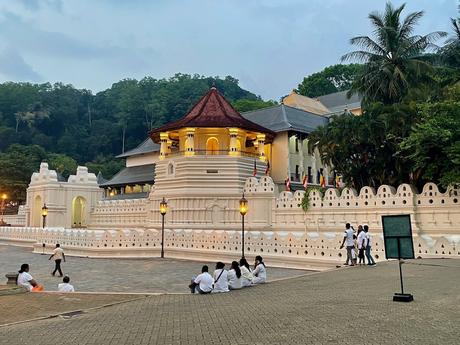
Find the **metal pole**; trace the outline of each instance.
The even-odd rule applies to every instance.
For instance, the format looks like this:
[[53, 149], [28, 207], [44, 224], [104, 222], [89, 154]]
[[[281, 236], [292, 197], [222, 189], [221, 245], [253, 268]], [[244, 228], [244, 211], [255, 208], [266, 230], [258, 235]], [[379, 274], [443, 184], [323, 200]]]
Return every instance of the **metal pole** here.
[[4, 222], [4, 210], [5, 206], [4, 205], [5, 201], [2, 197], [1, 209], [2, 213], [2, 216], [0, 224], [3, 224]]
[[244, 258], [245, 257], [244, 252], [244, 236], [245, 238], [244, 231], [244, 215], [242, 215], [242, 258]]
[[164, 216], [165, 216], [163, 213], [162, 218], [162, 229], [161, 246], [161, 258], [164, 258]]
[[46, 222], [46, 216], [43, 215], [43, 228], [45, 228]]
[[400, 238], [397, 239], [398, 247], [398, 254], [399, 264], [400, 280], [401, 290], [401, 294], [404, 294], [403, 280], [402, 273], [402, 263], [400, 249]]

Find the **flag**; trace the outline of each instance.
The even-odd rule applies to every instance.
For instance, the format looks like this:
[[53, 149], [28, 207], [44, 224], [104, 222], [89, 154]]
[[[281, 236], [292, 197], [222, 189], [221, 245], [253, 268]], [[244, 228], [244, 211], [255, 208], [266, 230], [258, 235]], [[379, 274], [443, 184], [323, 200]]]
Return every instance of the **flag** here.
[[285, 181], [286, 189], [286, 191], [291, 191], [291, 184], [289, 175]]
[[336, 175], [335, 180], [336, 187], [339, 188], [340, 186], [340, 176], [338, 175]]
[[254, 160], [253, 177], [254, 175], [254, 178], [257, 174], [257, 171], [256, 160]]
[[305, 190], [307, 189], [308, 185], [308, 178], [306, 174], [304, 173], [306, 172], [303, 172], [302, 183]]
[[320, 183], [321, 187], [325, 187], [326, 185], [326, 181], [324, 176], [321, 172], [320, 179]]
[[316, 183], [320, 184], [320, 177], [321, 175], [320, 170], [317, 170], [317, 176]]

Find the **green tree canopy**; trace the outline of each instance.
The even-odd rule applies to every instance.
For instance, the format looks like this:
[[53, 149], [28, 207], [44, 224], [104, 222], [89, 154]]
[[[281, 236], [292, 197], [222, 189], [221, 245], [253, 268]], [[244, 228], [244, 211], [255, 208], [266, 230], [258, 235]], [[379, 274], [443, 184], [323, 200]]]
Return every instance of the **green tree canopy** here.
[[320, 72], [314, 73], [304, 78], [297, 88], [297, 92], [302, 95], [310, 97], [316, 97], [335, 92], [347, 90], [351, 88], [352, 83], [362, 70], [362, 65], [358, 64], [337, 64], [326, 68]]

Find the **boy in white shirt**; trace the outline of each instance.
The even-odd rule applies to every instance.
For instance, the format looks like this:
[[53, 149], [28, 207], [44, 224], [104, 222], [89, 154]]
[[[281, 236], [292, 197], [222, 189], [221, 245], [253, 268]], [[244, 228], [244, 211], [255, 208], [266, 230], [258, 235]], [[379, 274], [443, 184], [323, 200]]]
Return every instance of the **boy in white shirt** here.
[[212, 292], [214, 280], [213, 278], [208, 272], [208, 267], [209, 266], [205, 265], [202, 268], [202, 273], [192, 280], [191, 284], [189, 286], [190, 290], [191, 288], [191, 293], [207, 294]]
[[58, 284], [58, 291], [68, 293], [75, 292], [73, 285], [70, 284], [70, 278], [67, 276], [66, 275], [63, 279], [63, 283]]

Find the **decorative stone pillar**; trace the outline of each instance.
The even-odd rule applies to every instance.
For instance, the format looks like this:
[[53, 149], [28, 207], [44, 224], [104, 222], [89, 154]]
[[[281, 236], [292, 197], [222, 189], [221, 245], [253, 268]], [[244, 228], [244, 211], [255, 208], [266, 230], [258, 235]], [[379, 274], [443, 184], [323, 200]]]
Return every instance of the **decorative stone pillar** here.
[[195, 128], [187, 128], [186, 131], [186, 136], [187, 136], [185, 148], [185, 155], [194, 155], [195, 151], [194, 138], [195, 132]]
[[167, 142], [167, 154], [170, 154], [172, 149], [172, 140], [168, 139]]
[[265, 134], [257, 134], [258, 150], [259, 158], [261, 161], [265, 161], [266, 160], [264, 148], [265, 138]]
[[238, 128], [229, 128], [230, 143], [229, 144], [229, 155], [235, 156], [239, 154], [237, 145], [238, 139], [237, 140], [238, 132]]
[[160, 134], [160, 152], [159, 159], [161, 160], [165, 158], [168, 150], [168, 143], [169, 137], [168, 133], [163, 132], [161, 133]]

